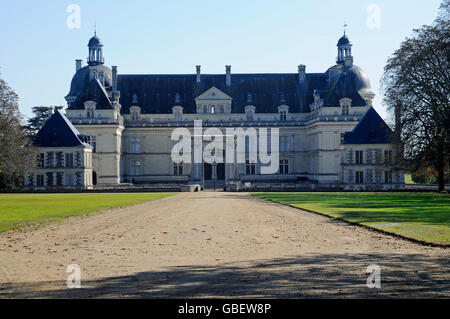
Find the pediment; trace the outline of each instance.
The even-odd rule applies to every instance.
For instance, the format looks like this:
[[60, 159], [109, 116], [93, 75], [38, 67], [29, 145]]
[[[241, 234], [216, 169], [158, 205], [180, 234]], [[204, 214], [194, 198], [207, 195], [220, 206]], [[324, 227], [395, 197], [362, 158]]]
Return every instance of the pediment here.
[[196, 101], [199, 100], [226, 100], [231, 101], [232, 99], [231, 97], [223, 92], [214, 86], [212, 87], [200, 95], [195, 99]]

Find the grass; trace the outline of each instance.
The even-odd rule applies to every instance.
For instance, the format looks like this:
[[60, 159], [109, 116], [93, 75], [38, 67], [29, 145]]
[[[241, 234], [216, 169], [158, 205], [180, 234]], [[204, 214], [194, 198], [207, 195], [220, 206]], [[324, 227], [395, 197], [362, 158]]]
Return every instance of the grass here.
[[450, 196], [436, 193], [255, 193], [255, 197], [320, 213], [331, 217], [338, 218], [351, 222], [429, 243], [450, 245]]
[[68, 217], [86, 215], [93, 212], [142, 203], [159, 199], [173, 195], [173, 193], [74, 193], [69, 194], [0, 194], [0, 232], [16, 229], [26, 226], [37, 226], [61, 220]]

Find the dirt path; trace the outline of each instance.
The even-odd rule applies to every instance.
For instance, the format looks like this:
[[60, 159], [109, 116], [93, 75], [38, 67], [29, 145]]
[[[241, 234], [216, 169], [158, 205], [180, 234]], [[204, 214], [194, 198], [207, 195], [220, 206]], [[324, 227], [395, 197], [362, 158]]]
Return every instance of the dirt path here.
[[[87, 218], [74, 218], [31, 232], [12, 232], [0, 234], [0, 298], [19, 297], [47, 297], [54, 298], [77, 297], [256, 297], [291, 298], [316, 297], [450, 297], [450, 249], [427, 247], [288, 207], [267, 203], [244, 194], [203, 192], [205, 193], [184, 193], [162, 200], [93, 215]], [[79, 264], [82, 274], [82, 289], [66, 289], [67, 269], [68, 264]], [[366, 285], [366, 267], [374, 263], [381, 267], [382, 289], [368, 289]]]

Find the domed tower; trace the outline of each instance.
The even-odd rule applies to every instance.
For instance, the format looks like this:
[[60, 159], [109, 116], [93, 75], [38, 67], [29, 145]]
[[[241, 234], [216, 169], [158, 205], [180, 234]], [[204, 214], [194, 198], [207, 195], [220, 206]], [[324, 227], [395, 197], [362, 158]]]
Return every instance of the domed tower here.
[[338, 49], [338, 53], [337, 62], [338, 64], [342, 64], [345, 62], [346, 58], [351, 58], [352, 60], [352, 45], [344, 30], [344, 35], [340, 38], [337, 45]]
[[104, 64], [103, 49], [103, 44], [102, 40], [98, 37], [97, 36], [95, 31], [94, 37], [92, 37], [89, 41], [88, 45], [89, 51], [89, 55], [87, 59], [87, 63], [91, 66], [102, 65]]

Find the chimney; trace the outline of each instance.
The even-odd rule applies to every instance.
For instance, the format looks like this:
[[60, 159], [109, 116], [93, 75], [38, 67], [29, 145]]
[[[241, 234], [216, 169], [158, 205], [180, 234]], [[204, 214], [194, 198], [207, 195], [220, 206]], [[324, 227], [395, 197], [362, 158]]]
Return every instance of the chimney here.
[[202, 66], [198, 65], [196, 67], [196, 83], [200, 83], [201, 81], [201, 67]]
[[227, 65], [225, 66], [226, 68], [226, 86], [231, 86], [231, 65]]
[[75, 60], [76, 62], [76, 72], [82, 68], [82, 61], [84, 60], [79, 59]]
[[306, 78], [306, 66], [304, 65], [299, 65], [298, 68], [298, 74], [299, 84], [303, 84]]
[[113, 91], [117, 91], [117, 66], [112, 66], [112, 89]]

